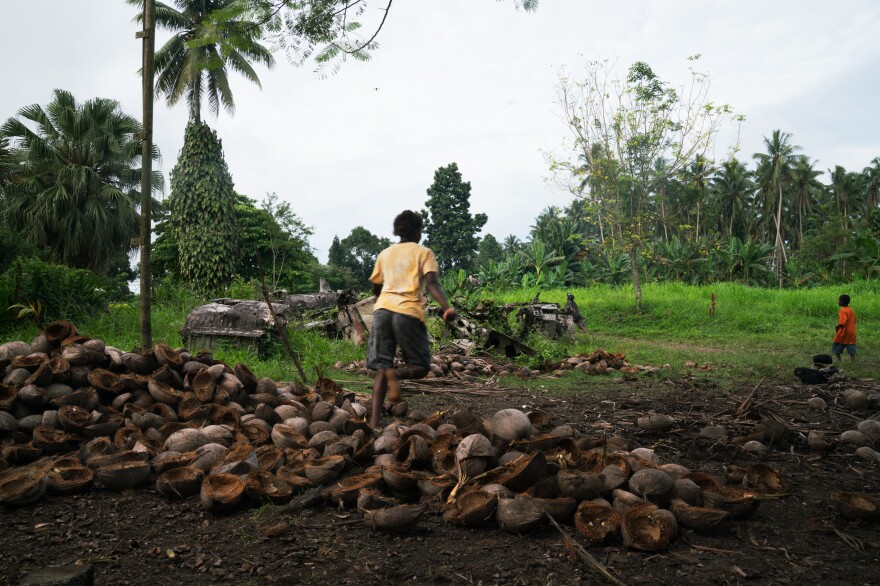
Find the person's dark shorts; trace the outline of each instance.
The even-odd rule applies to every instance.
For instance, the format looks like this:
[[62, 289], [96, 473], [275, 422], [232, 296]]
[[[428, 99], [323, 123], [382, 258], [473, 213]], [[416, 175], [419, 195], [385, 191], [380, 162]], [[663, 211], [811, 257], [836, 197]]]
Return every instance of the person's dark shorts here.
[[835, 354], [842, 354], [845, 348], [850, 356], [855, 356], [857, 352], [856, 344], [850, 344], [834, 343], [831, 351]]
[[426, 327], [423, 321], [416, 318], [384, 309], [379, 309], [374, 312], [369, 335], [367, 367], [375, 370], [392, 368], [396, 351], [396, 347], [400, 346], [406, 365], [420, 365], [428, 369], [431, 363], [431, 358]]

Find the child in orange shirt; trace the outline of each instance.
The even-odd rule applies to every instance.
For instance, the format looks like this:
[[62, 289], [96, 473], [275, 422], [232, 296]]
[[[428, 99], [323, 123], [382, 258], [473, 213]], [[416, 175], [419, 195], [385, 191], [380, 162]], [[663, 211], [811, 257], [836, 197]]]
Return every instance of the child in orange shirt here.
[[848, 306], [851, 300], [849, 295], [843, 295], [839, 296], [839, 305], [841, 308], [839, 312], [839, 319], [836, 329], [836, 333], [834, 337], [832, 351], [836, 356], [839, 362], [843, 351], [845, 348], [853, 362], [856, 356], [856, 316], [853, 310]]

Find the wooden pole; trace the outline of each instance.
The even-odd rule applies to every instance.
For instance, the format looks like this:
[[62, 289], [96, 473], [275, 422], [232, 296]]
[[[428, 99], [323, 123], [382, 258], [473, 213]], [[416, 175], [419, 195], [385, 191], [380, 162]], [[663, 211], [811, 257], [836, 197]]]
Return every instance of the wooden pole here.
[[141, 209], [140, 261], [140, 323], [141, 345], [144, 349], [152, 347], [151, 306], [151, 226], [153, 118], [153, 105], [154, 99], [153, 84], [155, 65], [154, 61], [155, 45], [155, 0], [144, 0], [143, 15], [143, 30], [137, 33], [137, 37], [143, 39], [142, 76], [143, 120], [142, 138]]

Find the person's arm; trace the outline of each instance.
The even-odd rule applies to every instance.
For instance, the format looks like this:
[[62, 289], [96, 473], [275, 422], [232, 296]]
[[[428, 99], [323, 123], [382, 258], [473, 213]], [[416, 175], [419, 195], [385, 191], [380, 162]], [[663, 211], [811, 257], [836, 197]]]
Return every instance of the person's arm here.
[[441, 286], [436, 272], [429, 272], [425, 274], [425, 285], [429, 293], [438, 303], [443, 311], [443, 319], [447, 321], [455, 318], [456, 314], [455, 309], [450, 304]]
[[839, 322], [834, 330], [838, 331], [844, 328], [848, 320], [847, 314], [842, 309], [839, 314]]

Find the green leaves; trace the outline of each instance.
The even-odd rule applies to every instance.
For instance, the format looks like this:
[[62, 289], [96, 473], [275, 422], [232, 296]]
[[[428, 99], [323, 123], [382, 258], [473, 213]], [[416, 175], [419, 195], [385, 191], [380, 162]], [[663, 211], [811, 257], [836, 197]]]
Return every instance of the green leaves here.
[[425, 222], [424, 232], [427, 236], [426, 246], [433, 249], [442, 270], [461, 267], [470, 268], [478, 243], [476, 235], [487, 222], [487, 215], [480, 213], [471, 216], [469, 199], [471, 187], [469, 182], [464, 182], [455, 162], [435, 170], [434, 181], [427, 191], [429, 197], [426, 203], [427, 209], [421, 212]]

